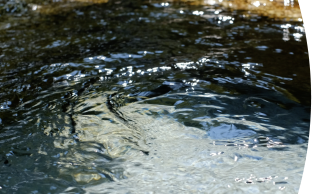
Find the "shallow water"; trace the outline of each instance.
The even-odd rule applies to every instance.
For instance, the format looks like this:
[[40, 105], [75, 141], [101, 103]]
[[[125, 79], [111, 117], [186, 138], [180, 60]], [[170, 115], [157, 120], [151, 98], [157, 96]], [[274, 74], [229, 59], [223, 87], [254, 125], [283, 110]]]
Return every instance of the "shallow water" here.
[[274, 1], [272, 5], [278, 13], [294, 13], [289, 16], [266, 13], [258, 6], [243, 8], [243, 2], [234, 0], [232, 5], [225, 2], [199, 1], [104, 1], [67, 2], [33, 1], [13, 5], [10, 9], [1, 7], [0, 32], [0, 145], [0, 193], [266, 193], [297, 193], [301, 181], [307, 148], [310, 120], [310, 72], [305, 33], [297, 2], [288, 5], [280, 1]]

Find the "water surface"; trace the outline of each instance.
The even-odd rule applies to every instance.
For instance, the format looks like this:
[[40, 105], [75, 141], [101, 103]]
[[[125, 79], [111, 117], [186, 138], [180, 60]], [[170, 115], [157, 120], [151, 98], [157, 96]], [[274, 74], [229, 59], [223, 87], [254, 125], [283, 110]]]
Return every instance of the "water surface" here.
[[[305, 32], [297, 2], [275, 1], [244, 4], [240, 1], [205, 1], [103, 1], [52, 2], [48, 1], [4, 2], [1, 6], [0, 33], [0, 145], [0, 192], [5, 193], [265, 193], [297, 193], [301, 182], [308, 142], [310, 118], [310, 73]], [[267, 6], [272, 6], [278, 15], [265, 12]]]

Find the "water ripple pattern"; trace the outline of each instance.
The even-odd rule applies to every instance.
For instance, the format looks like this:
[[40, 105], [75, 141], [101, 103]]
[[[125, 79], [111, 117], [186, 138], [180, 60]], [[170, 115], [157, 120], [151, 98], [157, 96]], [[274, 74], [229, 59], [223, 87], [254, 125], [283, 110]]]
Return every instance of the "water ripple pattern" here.
[[308, 145], [310, 118], [310, 73], [305, 31], [300, 10], [297, 1], [273, 0], [231, 0], [151, 1], [129, 0], [120, 1], [112, 0], [36, 1], [9, 1], [0, 5], [0, 193], [244, 193], [298, 193]]

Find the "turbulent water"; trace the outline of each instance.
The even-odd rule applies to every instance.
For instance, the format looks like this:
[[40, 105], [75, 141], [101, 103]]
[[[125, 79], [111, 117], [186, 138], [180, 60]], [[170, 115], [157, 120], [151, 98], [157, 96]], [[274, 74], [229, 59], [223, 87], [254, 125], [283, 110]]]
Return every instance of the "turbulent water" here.
[[285, 18], [261, 13], [261, 5], [253, 4], [254, 8], [247, 10], [240, 6], [241, 1], [231, 1], [239, 8], [225, 5], [227, 1], [138, 1], [134, 0], [116, 1], [97, 1], [55, 2], [45, 1], [5, 2], [1, 4], [0, 37], [0, 193], [297, 193], [301, 182], [308, 142], [310, 119], [310, 74], [305, 32], [301, 17], [292, 11], [298, 10], [297, 3], [280, 5], [279, 13], [292, 13]]

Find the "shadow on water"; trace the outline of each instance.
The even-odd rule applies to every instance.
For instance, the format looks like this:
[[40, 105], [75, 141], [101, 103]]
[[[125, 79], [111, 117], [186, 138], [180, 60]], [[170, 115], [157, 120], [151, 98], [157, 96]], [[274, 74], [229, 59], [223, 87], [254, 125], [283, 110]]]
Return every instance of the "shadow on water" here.
[[0, 4], [0, 164], [0, 193], [142, 193], [153, 192], [162, 193], [219, 192], [256, 193], [266, 191], [273, 192], [296, 193], [300, 185], [308, 142], [310, 117], [310, 74], [305, 32], [297, 1], [228, 1], [224, 0], [210, 1], [87, 1], [5, 1]]

